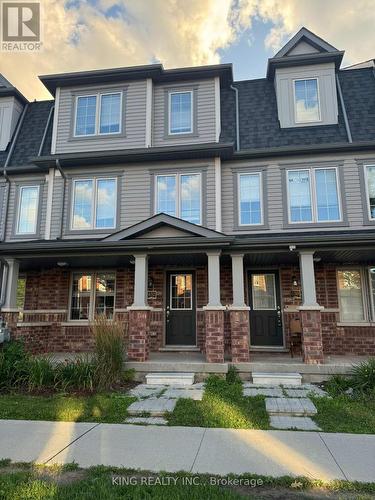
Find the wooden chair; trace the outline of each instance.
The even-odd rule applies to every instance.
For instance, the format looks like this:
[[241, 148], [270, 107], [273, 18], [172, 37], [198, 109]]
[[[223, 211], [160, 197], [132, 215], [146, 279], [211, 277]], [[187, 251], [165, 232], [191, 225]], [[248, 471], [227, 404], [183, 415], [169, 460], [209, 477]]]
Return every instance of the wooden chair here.
[[291, 357], [293, 358], [295, 348], [298, 347], [299, 351], [302, 355], [302, 331], [301, 320], [296, 318], [291, 318], [289, 327], [290, 333], [290, 347]]

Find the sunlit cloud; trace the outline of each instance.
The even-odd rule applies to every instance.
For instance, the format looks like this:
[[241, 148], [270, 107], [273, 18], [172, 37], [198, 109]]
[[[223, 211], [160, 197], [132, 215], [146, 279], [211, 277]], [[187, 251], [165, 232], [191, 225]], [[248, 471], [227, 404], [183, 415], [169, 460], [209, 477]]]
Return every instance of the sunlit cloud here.
[[[160, 61], [166, 68], [220, 63], [220, 50], [230, 47], [247, 29], [247, 38], [251, 41], [254, 20], [266, 23], [270, 27], [264, 41], [265, 47], [277, 51], [303, 24], [340, 49], [346, 49], [346, 64], [375, 57], [375, 38], [372, 33], [375, 22], [375, 12], [373, 0], [357, 0], [354, 5], [352, 0], [221, 0], [98, 0], [42, 0], [44, 16], [44, 50], [39, 53], [0, 53], [0, 71], [30, 99], [49, 97], [48, 93], [36, 76], [43, 74], [145, 64]], [[251, 70], [249, 61], [243, 53], [244, 64], [249, 64], [249, 76]]]

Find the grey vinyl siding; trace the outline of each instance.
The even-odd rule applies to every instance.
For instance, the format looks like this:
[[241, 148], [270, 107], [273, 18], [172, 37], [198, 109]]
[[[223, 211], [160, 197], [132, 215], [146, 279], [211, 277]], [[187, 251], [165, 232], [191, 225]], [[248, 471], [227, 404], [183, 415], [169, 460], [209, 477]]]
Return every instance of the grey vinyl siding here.
[[5, 221], [6, 202], [7, 198], [8, 188], [8, 184], [4, 182], [1, 182], [0, 187], [0, 237], [2, 241], [4, 239]]
[[[215, 142], [215, 84], [214, 79], [208, 79], [190, 82], [183, 82], [173, 85], [169, 84], [161, 85], [154, 85], [153, 90], [153, 111], [152, 142], [153, 146], [162, 146], [184, 144], [191, 144]], [[165, 102], [166, 96], [168, 90], [192, 90], [196, 92], [197, 103], [196, 108], [197, 115], [192, 119], [196, 121], [196, 129], [193, 134], [188, 134], [181, 136], [168, 137], [168, 117], [166, 111], [167, 107]]]
[[[70, 239], [78, 238], [103, 237], [113, 231], [105, 233], [91, 232], [69, 231], [71, 200], [69, 193], [71, 178], [84, 175], [85, 179], [98, 174], [105, 176], [117, 175], [121, 193], [119, 207], [119, 228], [124, 229], [142, 221], [154, 215], [152, 206], [153, 188], [152, 178], [154, 173], [166, 170], [176, 172], [203, 171], [205, 176], [205, 182], [203, 186], [206, 190], [202, 198], [206, 200], [206, 226], [215, 230], [215, 181], [214, 160], [198, 161], [162, 162], [122, 165], [106, 166], [105, 171], [99, 167], [69, 170], [69, 177], [65, 180], [60, 177], [55, 177], [53, 204], [51, 222], [51, 238], [59, 237], [61, 230], [61, 220], [63, 224], [63, 238]], [[66, 187], [65, 196], [63, 196], [63, 188], [65, 182]], [[61, 208], [64, 197], [64, 209]]]
[[[252, 230], [250, 234], [270, 232], [302, 232], [322, 230], [364, 229], [364, 222], [362, 200], [364, 195], [360, 182], [360, 174], [361, 162], [366, 162], [367, 155], [362, 155], [361, 159], [348, 155], [342, 155], [339, 159], [326, 156], [295, 159], [289, 161], [284, 158], [280, 161], [274, 160], [266, 164], [267, 174], [267, 199], [263, 203], [267, 203], [268, 209], [268, 230]], [[301, 227], [286, 225], [283, 207], [287, 202], [282, 171], [286, 165], [290, 166], [294, 163], [304, 168], [311, 166], [331, 166], [338, 165], [339, 176], [343, 175], [341, 195], [344, 223], [338, 224], [333, 223], [323, 228], [316, 224], [305, 224]], [[222, 229], [225, 234], [243, 234], [247, 229], [235, 230], [236, 225], [237, 195], [234, 191], [233, 171], [256, 171], [264, 167], [266, 163], [253, 161], [222, 162]]]
[[[37, 238], [44, 238], [47, 203], [47, 195], [48, 185], [44, 176], [23, 176], [11, 178], [9, 194], [8, 216], [6, 221], [5, 240], [8, 241], [24, 239], [25, 241]], [[18, 189], [20, 185], [40, 185], [39, 198], [39, 203], [37, 227], [37, 236], [19, 235], [15, 235], [14, 230], [16, 225], [18, 197]]]
[[[58, 111], [57, 133], [56, 140], [56, 153], [63, 153], [95, 151], [145, 147], [146, 121], [146, 80], [141, 80], [137, 81], [127, 82], [123, 85], [120, 83], [115, 85], [61, 88]], [[124, 89], [122, 113], [125, 113], [124, 123], [125, 127], [121, 134], [116, 135], [98, 136], [94, 136], [87, 138], [73, 138], [74, 121], [75, 98], [81, 91], [83, 95], [91, 92], [107, 92], [112, 90]]]

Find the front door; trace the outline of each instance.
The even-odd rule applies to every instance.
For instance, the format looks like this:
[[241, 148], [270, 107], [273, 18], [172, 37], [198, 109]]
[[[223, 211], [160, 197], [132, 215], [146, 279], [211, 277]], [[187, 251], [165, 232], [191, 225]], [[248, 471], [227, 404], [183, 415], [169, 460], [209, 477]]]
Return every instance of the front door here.
[[249, 274], [249, 289], [250, 317], [250, 332], [251, 346], [268, 346], [279, 347], [283, 346], [283, 339], [282, 318], [280, 298], [279, 275], [277, 271], [263, 272], [256, 272], [254, 271]]
[[166, 345], [196, 346], [196, 322], [195, 299], [194, 272], [167, 272], [166, 317]]

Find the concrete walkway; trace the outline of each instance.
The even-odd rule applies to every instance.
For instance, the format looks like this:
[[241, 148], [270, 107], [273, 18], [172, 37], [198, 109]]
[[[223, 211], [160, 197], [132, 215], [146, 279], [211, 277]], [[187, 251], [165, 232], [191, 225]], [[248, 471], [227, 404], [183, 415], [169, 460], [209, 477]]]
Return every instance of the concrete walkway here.
[[241, 474], [246, 472], [277, 477], [285, 474], [298, 475], [327, 480], [334, 479], [343, 479], [363, 481], [375, 481], [375, 435], [333, 434], [316, 432], [243, 430], [231, 429], [210, 429], [195, 427], [168, 427], [108, 424], [7, 420], [0, 420], [0, 459], [9, 458], [13, 461], [33, 461], [46, 464], [75, 462], [84, 467], [100, 464], [104, 465], [156, 471], [184, 471], [225, 475], [229, 473]]

